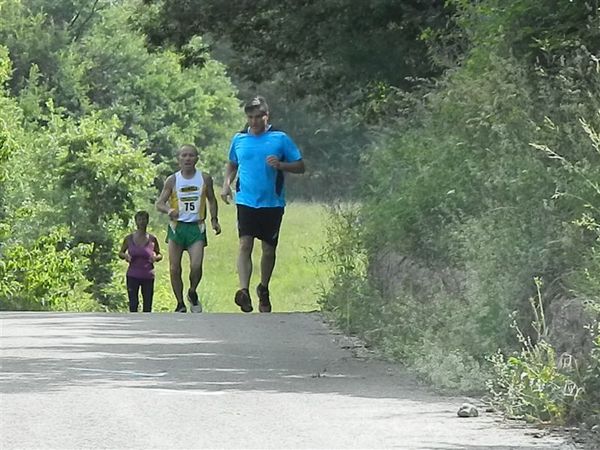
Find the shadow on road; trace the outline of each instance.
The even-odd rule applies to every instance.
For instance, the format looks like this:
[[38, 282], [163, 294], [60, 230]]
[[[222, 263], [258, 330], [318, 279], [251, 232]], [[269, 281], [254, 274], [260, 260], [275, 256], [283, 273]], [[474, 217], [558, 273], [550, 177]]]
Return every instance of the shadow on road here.
[[[263, 390], [285, 392], [334, 392], [344, 395], [414, 399], [422, 402], [429, 396], [416, 388], [417, 384], [391, 364], [354, 358], [349, 350], [341, 348], [324, 324], [319, 314], [276, 314], [268, 315], [214, 314], [198, 315], [154, 314], [150, 315], [104, 314], [1, 313], [2, 329], [0, 336], [2, 382], [0, 392], [47, 391], [64, 389], [67, 385], [90, 384], [99, 385], [124, 383], [129, 387], [137, 385], [146, 388], [217, 392], [228, 390]], [[402, 376], [402, 387], [397, 381]]]
[[[235, 392], [290, 393], [307, 395], [294, 398], [298, 403], [312, 395], [333, 394], [346, 397], [379, 399], [388, 405], [379, 414], [382, 420], [398, 423], [422, 420], [433, 424], [451, 421], [458, 428], [465, 428], [466, 422], [455, 415], [462, 399], [442, 398], [426, 391], [397, 366], [373, 359], [356, 358], [348, 348], [344, 348], [342, 336], [332, 334], [318, 314], [150, 314], [0, 313], [0, 350], [2, 354], [0, 370], [0, 394], [49, 393], [80, 387], [99, 389], [132, 388], [160, 394], [160, 391], [189, 398], [221, 395]], [[512, 448], [505, 446], [468, 446], [437, 441], [429, 443], [424, 435], [421, 447], [443, 449], [474, 448], [487, 450]], [[469, 432], [486, 434], [493, 419], [469, 421]], [[375, 410], [369, 412], [371, 419], [379, 419]], [[395, 407], [396, 402], [403, 404], [401, 409]]]

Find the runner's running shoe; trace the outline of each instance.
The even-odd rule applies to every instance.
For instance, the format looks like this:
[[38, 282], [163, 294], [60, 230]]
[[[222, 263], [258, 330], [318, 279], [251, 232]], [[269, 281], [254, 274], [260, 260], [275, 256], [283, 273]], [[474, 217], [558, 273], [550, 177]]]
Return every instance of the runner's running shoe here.
[[270, 296], [268, 288], [259, 283], [256, 288], [256, 292], [259, 299], [259, 311], [262, 313], [267, 313], [271, 312], [272, 308], [270, 300]]
[[242, 312], [248, 313], [253, 311], [251, 300], [248, 289], [241, 289], [236, 292], [235, 297], [235, 302], [240, 308]]
[[188, 299], [190, 303], [190, 309], [192, 313], [201, 313], [202, 311], [202, 305], [199, 300], [197, 292], [193, 291], [189, 290], [191, 291], [188, 291]]
[[185, 313], [187, 312], [187, 308], [186, 308], [185, 304], [181, 303], [183, 304], [177, 304], [175, 311], [176, 312]]

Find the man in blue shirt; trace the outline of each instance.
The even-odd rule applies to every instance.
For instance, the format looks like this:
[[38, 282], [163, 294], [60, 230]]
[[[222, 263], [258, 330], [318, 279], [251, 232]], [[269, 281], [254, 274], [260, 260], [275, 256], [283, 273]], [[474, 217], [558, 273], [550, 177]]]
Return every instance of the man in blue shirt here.
[[269, 284], [276, 260], [276, 248], [285, 205], [284, 172], [304, 173], [305, 168], [301, 153], [293, 141], [286, 133], [274, 129], [269, 123], [269, 110], [265, 99], [259, 96], [252, 99], [243, 107], [248, 121], [248, 127], [234, 136], [231, 143], [221, 196], [224, 202], [228, 204], [233, 197], [231, 186], [237, 175], [235, 200], [237, 207], [238, 231], [240, 244], [237, 262], [240, 288], [235, 295], [235, 302], [244, 313], [253, 311], [249, 288], [252, 271], [252, 252], [255, 238], [262, 240], [261, 280], [256, 289], [260, 312], [271, 312]]

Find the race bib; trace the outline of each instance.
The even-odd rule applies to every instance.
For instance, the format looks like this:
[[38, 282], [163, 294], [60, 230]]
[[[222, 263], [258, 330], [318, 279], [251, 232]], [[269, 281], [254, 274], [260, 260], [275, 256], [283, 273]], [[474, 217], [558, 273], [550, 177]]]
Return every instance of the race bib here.
[[179, 214], [197, 214], [199, 210], [199, 206], [200, 200], [198, 196], [191, 196], [187, 197], [179, 198]]

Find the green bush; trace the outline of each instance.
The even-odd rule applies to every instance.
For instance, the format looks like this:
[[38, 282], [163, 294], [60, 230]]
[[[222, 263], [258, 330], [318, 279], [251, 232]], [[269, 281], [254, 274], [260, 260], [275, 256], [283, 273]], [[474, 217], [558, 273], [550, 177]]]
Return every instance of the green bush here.
[[579, 400], [584, 391], [574, 380], [576, 375], [570, 355], [566, 354], [559, 360], [553, 347], [548, 341], [548, 331], [541, 291], [542, 281], [536, 278], [537, 294], [529, 300], [536, 318], [532, 324], [536, 334], [535, 339], [525, 335], [514, 321], [512, 325], [521, 344], [521, 350], [506, 358], [500, 350], [489, 358], [493, 368], [493, 378], [488, 381], [488, 388], [492, 397], [492, 403], [512, 417], [538, 421], [549, 421], [557, 423], [564, 423], [575, 402]]
[[[425, 96], [412, 98], [413, 117], [399, 116], [365, 155], [360, 207], [354, 220], [361, 226], [361, 246], [356, 250], [366, 265], [359, 273], [344, 271], [344, 300], [351, 305], [361, 305], [360, 295], [369, 292], [359, 311], [366, 322], [359, 325], [359, 316], [345, 319], [364, 335], [375, 337], [386, 353], [403, 361], [440, 387], [462, 389], [481, 387], [481, 375], [495, 369], [498, 383], [505, 385], [504, 404], [512, 403], [519, 416], [536, 415], [543, 420], [569, 420], [586, 397], [594, 402], [578, 372], [567, 374], [555, 362], [554, 348], [564, 348], [569, 342], [550, 342], [548, 337], [530, 344], [525, 337], [535, 333], [529, 299], [536, 294], [529, 280], [537, 276], [547, 280], [544, 301], [556, 311], [564, 300], [576, 298], [590, 304], [597, 304], [600, 279], [598, 195], [600, 83], [597, 58], [596, 30], [582, 26], [595, 18], [582, 4], [549, 5], [523, 0], [507, 6], [493, 0], [476, 3], [456, 0], [456, 23], [463, 29], [453, 36], [463, 47], [460, 66], [451, 67]], [[388, 273], [380, 273], [379, 262], [389, 253], [411, 264], [398, 264]], [[332, 240], [331, 253], [347, 254], [349, 233]], [[547, 16], [564, 18], [563, 36], [555, 36], [547, 20]], [[580, 366], [593, 371], [594, 358], [584, 349]], [[498, 349], [510, 359], [484, 359]], [[340, 302], [339, 286], [334, 285], [332, 301]], [[438, 367], [454, 367], [465, 376], [460, 379], [454, 370], [433, 370]], [[573, 402], [572, 383], [577, 383], [577, 402]], [[510, 321], [520, 330], [516, 337]], [[330, 305], [328, 293], [323, 304]], [[394, 276], [402, 281], [389, 283]], [[532, 26], [523, 30], [524, 21]]]
[[8, 244], [3, 250], [3, 258], [0, 267], [0, 310], [44, 310], [67, 311], [88, 311], [97, 310], [98, 306], [86, 291], [89, 285], [84, 273], [91, 247], [86, 245], [69, 246], [69, 234], [66, 228], [48, 230], [46, 235], [37, 239], [30, 248], [19, 244]]
[[450, 349], [441, 346], [439, 340], [429, 341], [425, 340], [421, 346], [414, 348], [411, 356], [408, 361], [412, 370], [422, 378], [440, 390], [449, 394], [464, 393], [471, 393], [476, 394], [481, 392], [485, 386], [485, 382], [489, 375], [487, 368], [470, 354], [459, 348]]
[[[50, 2], [45, 0], [9, 1], [0, 4], [0, 39], [6, 47], [0, 47], [0, 111], [3, 118], [0, 123], [0, 254], [7, 277], [2, 288], [4, 292], [22, 293], [6, 297], [15, 308], [36, 309], [66, 308], [66, 299], [52, 302], [39, 294], [48, 280], [38, 282], [35, 274], [29, 275], [22, 270], [35, 270], [37, 266], [25, 265], [13, 276], [8, 272], [18, 267], [5, 261], [19, 260], [35, 250], [48, 230], [61, 230], [69, 247], [88, 249], [71, 269], [82, 271], [87, 282], [80, 287], [105, 309], [122, 311], [126, 303], [120, 280], [114, 278], [122, 270], [116, 263], [117, 248], [135, 211], [151, 203], [157, 195], [155, 186], [164, 171], [171, 171], [175, 149], [183, 143], [195, 143], [201, 151], [203, 168], [214, 172], [221, 171], [227, 143], [241, 116], [233, 87], [222, 66], [204, 51], [200, 62], [183, 68], [182, 55], [167, 49], [147, 50], [144, 36], [134, 24], [139, 2], [131, 1], [101, 4], [81, 2]], [[200, 37], [194, 37], [188, 44], [201, 53], [203, 47]], [[25, 167], [32, 176], [22, 176]], [[68, 269], [67, 263], [58, 266]]]
[[321, 261], [331, 269], [328, 277], [327, 286], [322, 288], [321, 303], [323, 309], [333, 314], [337, 322], [347, 332], [354, 333], [367, 328], [375, 328], [369, 304], [376, 295], [370, 288], [367, 278], [366, 269], [366, 260], [363, 248], [362, 237], [362, 229], [358, 216], [358, 205], [343, 205], [331, 208], [328, 220], [326, 245], [319, 257]]

